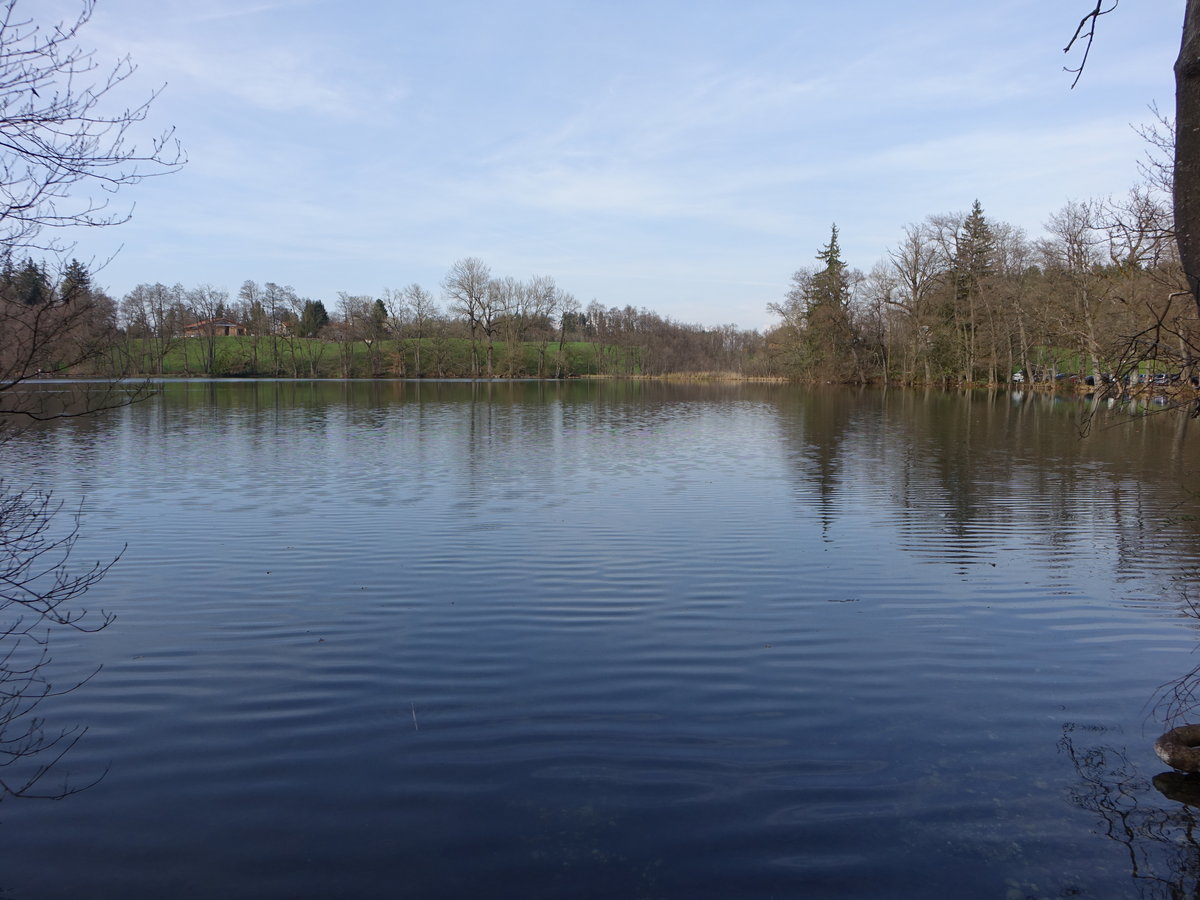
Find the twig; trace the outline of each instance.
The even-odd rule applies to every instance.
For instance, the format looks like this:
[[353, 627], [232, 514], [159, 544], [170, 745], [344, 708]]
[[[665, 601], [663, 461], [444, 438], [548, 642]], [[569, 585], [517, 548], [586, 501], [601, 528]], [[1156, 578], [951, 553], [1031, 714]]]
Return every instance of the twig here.
[[419, 731], [419, 728], [415, 711], [415, 703], [411, 703], [412, 716], [414, 728], [415, 731]]
[[1104, 0], [1097, 0], [1096, 7], [1082, 18], [1074, 34], [1062, 52], [1068, 53], [1081, 37], [1086, 39], [1082, 60], [1077, 68], [1064, 67], [1065, 71], [1076, 74], [1071, 86], [1072, 90], [1079, 81], [1087, 61], [1095, 34], [1096, 23], [1099, 16], [1108, 14], [1117, 8], [1119, 0], [1113, 0], [1112, 6], [1107, 9], [1102, 9]]

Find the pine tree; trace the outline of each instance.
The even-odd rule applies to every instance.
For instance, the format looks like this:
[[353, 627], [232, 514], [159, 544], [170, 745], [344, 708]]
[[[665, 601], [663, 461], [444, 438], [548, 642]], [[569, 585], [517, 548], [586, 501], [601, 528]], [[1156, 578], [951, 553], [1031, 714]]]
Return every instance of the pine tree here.
[[842, 379], [851, 372], [854, 335], [850, 315], [850, 284], [848, 268], [841, 256], [838, 227], [834, 223], [828, 244], [818, 253], [817, 259], [825, 265], [812, 275], [804, 289], [805, 326], [804, 353], [806, 366], [814, 376]]
[[958, 335], [958, 342], [963, 351], [960, 378], [967, 382], [975, 380], [978, 359], [979, 325], [982, 312], [979, 307], [986, 280], [995, 271], [996, 241], [990, 225], [984, 216], [980, 202], [976, 199], [958, 234], [955, 257], [953, 263], [955, 306], [955, 328]]
[[329, 318], [327, 311], [322, 301], [306, 300], [303, 308], [299, 325], [300, 337], [315, 337], [324, 326], [328, 324]]
[[49, 301], [52, 297], [52, 290], [48, 279], [42, 267], [31, 259], [27, 258], [26, 262], [16, 273], [13, 285], [15, 300], [29, 306], [39, 306]]
[[91, 277], [86, 268], [77, 259], [73, 259], [64, 272], [59, 291], [60, 299], [68, 303], [75, 303], [86, 302], [91, 299], [92, 291]]
[[810, 312], [815, 308], [826, 306], [833, 308], [843, 308], [848, 304], [850, 291], [847, 267], [842, 259], [838, 238], [839, 232], [835, 223], [831, 229], [831, 236], [828, 244], [818, 253], [817, 259], [825, 264], [813, 277], [808, 292], [807, 307]]
[[980, 202], [976, 199], [959, 233], [955, 263], [959, 295], [963, 297], [979, 293], [981, 281], [995, 271], [996, 241], [990, 225], [984, 216]]
[[376, 299], [371, 307], [370, 318], [368, 325], [369, 337], [373, 340], [378, 340], [383, 338], [387, 331], [387, 327], [388, 313], [385, 305], [381, 299]]

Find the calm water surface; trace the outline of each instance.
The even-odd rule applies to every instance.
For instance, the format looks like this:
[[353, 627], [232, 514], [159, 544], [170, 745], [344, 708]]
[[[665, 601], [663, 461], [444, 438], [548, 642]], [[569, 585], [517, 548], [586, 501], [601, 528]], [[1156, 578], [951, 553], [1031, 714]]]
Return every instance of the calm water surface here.
[[91, 682], [43, 707], [49, 728], [86, 726], [86, 736], [54, 770], [55, 784], [102, 780], [59, 802], [4, 801], [0, 898], [667, 897], [1190, 897], [1200, 872], [1196, 811], [1154, 788], [1158, 690], [1196, 666], [1200, 622], [1185, 610], [1200, 589], [1198, 424], [1155, 417], [1078, 435], [1079, 402], [1040, 397], [801, 390], [782, 386], [685, 387], [654, 384], [166, 382], [154, 400], [99, 417], [54, 423], [0, 447], [4, 479], [83, 505], [80, 562], [125, 555], [85, 602], [118, 615], [102, 634], [53, 636], [54, 672], [63, 685], [102, 664]]

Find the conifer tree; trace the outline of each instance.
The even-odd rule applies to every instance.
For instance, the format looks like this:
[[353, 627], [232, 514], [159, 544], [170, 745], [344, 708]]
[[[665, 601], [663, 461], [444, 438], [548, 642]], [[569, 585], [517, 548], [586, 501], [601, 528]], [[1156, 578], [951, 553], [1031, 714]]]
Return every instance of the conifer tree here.
[[11, 286], [14, 299], [28, 306], [41, 306], [51, 299], [52, 293], [48, 279], [43, 268], [31, 258], [27, 258], [23, 266], [17, 271]]
[[371, 307], [370, 316], [368, 324], [368, 337], [372, 340], [378, 340], [383, 338], [387, 331], [388, 313], [386, 306], [381, 299], [376, 299]]
[[831, 228], [831, 236], [828, 244], [818, 253], [817, 259], [825, 265], [813, 275], [808, 294], [808, 308], [810, 312], [822, 306], [833, 308], [842, 308], [848, 304], [850, 291], [847, 267], [842, 259], [838, 238], [839, 232], [835, 223]]
[[71, 303], [87, 302], [92, 297], [92, 288], [90, 272], [76, 259], [72, 259], [66, 268], [59, 289], [59, 296], [64, 302]]
[[329, 323], [328, 313], [322, 301], [307, 300], [304, 304], [299, 324], [299, 332], [301, 337], [315, 337], [325, 325]]
[[850, 312], [850, 282], [848, 268], [841, 256], [838, 227], [833, 224], [830, 239], [817, 255], [817, 259], [824, 264], [809, 280], [804, 292], [805, 324], [805, 358], [811, 375], [824, 378], [830, 377], [840, 379], [847, 376], [851, 370], [854, 335]]
[[996, 242], [992, 229], [983, 213], [980, 202], [976, 198], [970, 212], [958, 230], [954, 255], [951, 261], [951, 275], [953, 279], [953, 322], [958, 352], [958, 379], [964, 382], [975, 381], [978, 356], [979, 328], [983, 312], [981, 308], [986, 280], [995, 270]]
[[982, 280], [993, 273], [995, 268], [996, 242], [992, 229], [984, 215], [980, 202], [976, 199], [969, 214], [964, 221], [959, 234], [955, 264], [960, 297], [979, 293]]

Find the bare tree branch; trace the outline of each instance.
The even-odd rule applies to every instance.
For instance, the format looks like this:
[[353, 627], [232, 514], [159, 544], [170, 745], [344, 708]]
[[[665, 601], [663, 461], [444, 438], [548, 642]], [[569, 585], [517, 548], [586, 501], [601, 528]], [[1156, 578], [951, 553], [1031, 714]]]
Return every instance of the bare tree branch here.
[[96, 0], [83, 0], [77, 17], [45, 29], [18, 13], [19, 0], [0, 2], [0, 242], [10, 253], [16, 248], [60, 250], [57, 241], [38, 237], [44, 228], [114, 225], [129, 220], [132, 208], [111, 208], [112, 194], [147, 177], [175, 171], [187, 160], [171, 128], [150, 138], [143, 150], [135, 143], [136, 132], [162, 88], [150, 92], [140, 104], [106, 111], [137, 69], [128, 56], [106, 69], [78, 43], [79, 33], [92, 16]]
[[80, 529], [77, 511], [64, 533], [57, 525], [63, 507], [43, 491], [13, 491], [0, 484], [0, 616], [0, 638], [3, 650], [0, 654], [0, 800], [7, 796], [57, 798], [88, 787], [66, 783], [49, 791], [34, 790], [86, 731], [78, 727], [49, 732], [38, 708], [46, 699], [73, 691], [94, 677], [95, 671], [63, 688], [54, 688], [46, 677], [50, 660], [48, 644], [51, 631], [57, 627], [87, 632], [102, 630], [114, 619], [104, 611], [94, 618], [75, 605], [85, 592], [102, 578], [117, 560], [96, 564], [73, 574], [68, 566]]
[[1112, 4], [1108, 9], [1103, 8], [1104, 0], [1097, 0], [1095, 8], [1081, 19], [1072, 37], [1064, 49], [1063, 53], [1069, 53], [1078, 41], [1084, 41], [1083, 55], [1078, 68], [1063, 67], [1065, 71], [1076, 75], [1070, 87], [1074, 88], [1078, 83], [1085, 67], [1094, 40], [1096, 24], [1100, 16], [1108, 14], [1117, 8], [1120, 0], [1113, 0]]

